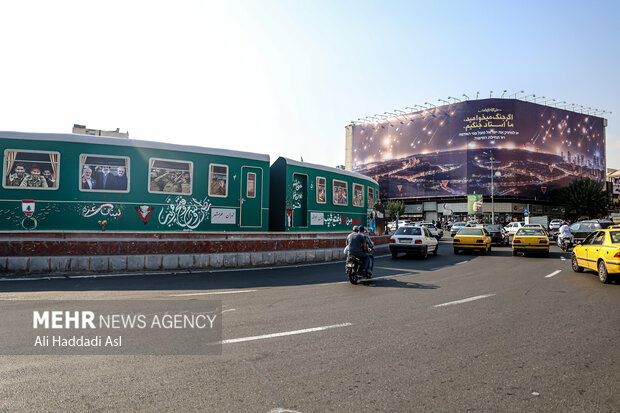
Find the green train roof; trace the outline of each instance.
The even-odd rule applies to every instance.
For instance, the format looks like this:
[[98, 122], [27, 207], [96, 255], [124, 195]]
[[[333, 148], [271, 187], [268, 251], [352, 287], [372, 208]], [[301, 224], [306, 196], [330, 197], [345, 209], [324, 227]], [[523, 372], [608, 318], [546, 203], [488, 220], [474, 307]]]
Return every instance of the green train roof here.
[[378, 182], [372, 178], [362, 174], [355, 172], [322, 165], [315, 164], [303, 162], [293, 160], [289, 158], [281, 157], [288, 163], [286, 164], [302, 167], [317, 169], [335, 173], [339, 174], [348, 175], [357, 178], [366, 180], [378, 185]]
[[269, 155], [215, 148], [209, 148], [197, 146], [172, 144], [160, 142], [122, 138], [95, 136], [91, 135], [71, 134], [31, 133], [22, 132], [0, 131], [0, 138], [55, 141], [66, 142], [89, 144], [96, 144], [121, 146], [170, 150], [223, 156], [258, 160], [269, 162], [270, 158]]

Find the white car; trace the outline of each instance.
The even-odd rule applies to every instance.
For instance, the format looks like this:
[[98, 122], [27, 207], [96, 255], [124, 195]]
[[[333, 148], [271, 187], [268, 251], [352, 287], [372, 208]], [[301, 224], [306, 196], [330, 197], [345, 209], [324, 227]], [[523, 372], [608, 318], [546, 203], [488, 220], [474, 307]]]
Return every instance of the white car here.
[[514, 236], [518, 230], [524, 226], [526, 224], [523, 222], [512, 222], [505, 226], [505, 229], [509, 236]]
[[443, 230], [437, 228], [434, 224], [427, 222], [422, 222], [420, 223], [416, 223], [415, 225], [427, 228], [436, 239], [439, 240], [443, 237]]
[[426, 259], [431, 251], [434, 255], [438, 255], [438, 242], [428, 229], [420, 226], [404, 226], [399, 228], [391, 238], [390, 241], [389, 248], [393, 258], [397, 257], [400, 252], [418, 254]]
[[[407, 220], [398, 220], [398, 225], [399, 229], [401, 226], [408, 226], [412, 225], [411, 221]], [[388, 230], [392, 231], [396, 231], [396, 221], [393, 221], [388, 223]]]
[[550, 222], [549, 226], [549, 230], [558, 230], [561, 226], [563, 222], [561, 219], [554, 219]]

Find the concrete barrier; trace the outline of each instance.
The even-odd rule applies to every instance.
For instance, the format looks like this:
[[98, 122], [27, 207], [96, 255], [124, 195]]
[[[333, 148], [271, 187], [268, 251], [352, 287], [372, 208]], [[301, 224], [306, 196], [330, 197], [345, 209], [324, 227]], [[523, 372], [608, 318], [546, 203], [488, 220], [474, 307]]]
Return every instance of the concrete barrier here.
[[[340, 261], [344, 260], [343, 248], [330, 248], [332, 249], [254, 252], [250, 254], [246, 252], [230, 253], [198, 254], [158, 254], [101, 256], [83, 257], [68, 256], [58, 257], [0, 257], [0, 263], [4, 263], [0, 270], [4, 271], [3, 276], [21, 276], [30, 275], [92, 273], [96, 274], [155, 271], [181, 271], [212, 270], [250, 267], [268, 267], [282, 265], [292, 265], [331, 261]], [[388, 244], [378, 245], [375, 254], [388, 253]]]

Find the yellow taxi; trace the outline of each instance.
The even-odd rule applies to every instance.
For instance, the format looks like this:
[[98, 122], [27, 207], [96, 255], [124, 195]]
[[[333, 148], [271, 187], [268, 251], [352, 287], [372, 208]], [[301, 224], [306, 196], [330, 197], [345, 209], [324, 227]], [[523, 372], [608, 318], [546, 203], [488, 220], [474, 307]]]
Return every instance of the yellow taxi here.
[[573, 249], [571, 262], [572, 268], [575, 272], [581, 272], [585, 269], [590, 269], [596, 271], [601, 282], [610, 283], [612, 276], [620, 273], [620, 226], [616, 225], [603, 230], [596, 231], [587, 236], [582, 242]]
[[515, 234], [512, 243], [512, 253], [515, 257], [520, 251], [524, 254], [529, 253], [538, 253], [547, 256], [549, 255], [549, 245], [550, 243], [546, 233], [542, 227], [522, 227]]
[[491, 252], [491, 247], [492, 239], [489, 233], [485, 228], [475, 227], [474, 228], [468, 227], [464, 227], [457, 232], [453, 240], [454, 253], [458, 254], [460, 250], [479, 250], [485, 255], [489, 252]]

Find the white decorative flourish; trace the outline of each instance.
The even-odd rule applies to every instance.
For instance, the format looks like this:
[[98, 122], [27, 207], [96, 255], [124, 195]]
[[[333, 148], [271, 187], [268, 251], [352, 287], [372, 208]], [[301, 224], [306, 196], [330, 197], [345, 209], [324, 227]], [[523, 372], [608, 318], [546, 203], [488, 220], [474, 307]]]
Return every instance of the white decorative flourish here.
[[103, 216], [109, 216], [115, 218], [119, 217], [123, 214], [119, 208], [114, 208], [114, 205], [109, 203], [99, 205], [99, 206], [95, 205], [89, 208], [84, 206], [82, 210], [82, 216], [86, 218], [92, 217], [100, 213]]
[[208, 218], [211, 204], [206, 196], [202, 201], [192, 198], [190, 203], [182, 196], [177, 196], [173, 201], [169, 196], [166, 200], [167, 206], [160, 211], [158, 218], [160, 224], [170, 227], [175, 225], [192, 230], [196, 229], [204, 220]]

